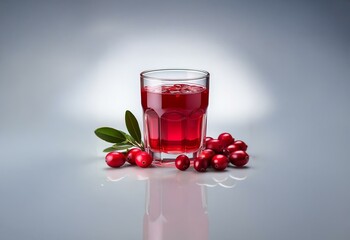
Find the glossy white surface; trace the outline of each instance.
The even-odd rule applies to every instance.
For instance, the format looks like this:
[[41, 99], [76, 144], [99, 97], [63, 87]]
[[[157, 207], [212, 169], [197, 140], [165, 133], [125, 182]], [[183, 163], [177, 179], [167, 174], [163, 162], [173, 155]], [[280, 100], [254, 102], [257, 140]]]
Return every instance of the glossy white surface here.
[[[253, 1], [202, 1], [198, 3], [179, 0], [175, 2], [147, 1], [70, 3], [62, 1], [55, 3], [27, 1], [21, 4], [10, 1], [0, 1], [0, 150], [0, 240], [71, 239], [184, 239], [285, 239], [350, 240], [349, 140], [350, 130], [350, 116], [349, 1], [343, 1]], [[138, 75], [141, 70], [162, 67], [188, 67], [208, 70], [211, 74], [210, 104], [208, 114], [208, 134], [214, 137], [225, 130], [248, 143], [251, 159], [246, 169], [230, 168], [221, 173], [211, 171], [200, 175], [192, 170], [180, 172], [173, 168], [160, 168], [140, 169], [133, 167], [109, 170], [104, 163], [102, 149], [107, 146], [92, 133], [95, 128], [106, 125], [124, 129], [123, 110], [130, 109], [141, 119]]]

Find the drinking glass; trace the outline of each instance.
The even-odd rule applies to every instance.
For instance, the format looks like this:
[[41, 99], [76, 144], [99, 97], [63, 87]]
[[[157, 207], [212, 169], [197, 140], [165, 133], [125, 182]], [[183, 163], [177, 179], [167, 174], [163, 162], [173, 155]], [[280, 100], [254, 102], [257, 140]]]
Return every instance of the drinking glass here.
[[145, 71], [140, 74], [141, 86], [141, 100], [143, 111], [143, 119], [145, 148], [153, 157], [159, 163], [170, 161], [174, 161], [179, 154], [184, 154], [191, 158], [195, 157], [203, 150], [206, 133], [207, 117], [206, 111], [207, 111], [209, 96], [209, 75], [208, 71], [187, 69], [161, 69]]

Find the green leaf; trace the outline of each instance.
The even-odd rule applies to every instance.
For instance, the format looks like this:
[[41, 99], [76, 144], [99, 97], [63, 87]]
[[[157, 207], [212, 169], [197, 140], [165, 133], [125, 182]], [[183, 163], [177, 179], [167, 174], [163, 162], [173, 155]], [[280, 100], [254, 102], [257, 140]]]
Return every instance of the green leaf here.
[[129, 142], [136, 142], [134, 138], [132, 136], [128, 135], [125, 136], [128, 141], [129, 139]]
[[113, 148], [113, 147], [109, 147], [105, 149], [104, 148], [103, 152], [112, 152], [116, 150], [116, 149]]
[[134, 146], [130, 144], [121, 143], [118, 143], [114, 144], [114, 145], [103, 150], [103, 152], [112, 152], [118, 150], [126, 150], [131, 148], [134, 147]]
[[122, 142], [126, 140], [125, 136], [119, 131], [115, 129], [108, 127], [102, 127], [95, 130], [95, 134], [100, 138], [105, 141], [112, 143], [118, 143]]
[[125, 136], [126, 140], [123, 142], [128, 143], [132, 142], [132, 143], [136, 142], [134, 138], [128, 134], [122, 131], [119, 131]]
[[115, 150], [124, 150], [130, 148], [134, 147], [132, 146], [134, 145], [127, 144], [119, 145], [121, 144], [116, 144], [111, 147]]
[[126, 126], [128, 130], [128, 131], [132, 137], [137, 141], [135, 142], [141, 143], [141, 133], [139, 125], [137, 120], [135, 116], [128, 110], [125, 113], [125, 120]]

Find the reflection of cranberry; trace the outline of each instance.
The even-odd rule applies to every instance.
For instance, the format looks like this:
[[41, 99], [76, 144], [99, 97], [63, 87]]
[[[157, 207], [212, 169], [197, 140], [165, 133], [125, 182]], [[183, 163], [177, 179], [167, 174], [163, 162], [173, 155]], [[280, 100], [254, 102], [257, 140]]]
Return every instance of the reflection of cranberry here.
[[207, 149], [211, 149], [217, 153], [221, 153], [224, 147], [223, 142], [221, 140], [215, 139], [213, 139], [208, 141], [206, 147]]
[[227, 133], [221, 133], [218, 137], [218, 139], [222, 141], [224, 145], [225, 148], [227, 146], [234, 142], [234, 139], [231, 134]]
[[112, 167], [113, 168], [118, 168], [122, 166], [125, 163], [126, 159], [123, 153], [117, 152], [111, 152], [106, 155], [105, 160], [108, 166]]
[[219, 154], [216, 155], [212, 158], [211, 163], [212, 167], [216, 170], [222, 171], [222, 170], [226, 169], [226, 168], [228, 165], [228, 159], [225, 155]]
[[136, 164], [135, 161], [136, 154], [141, 151], [139, 148], [134, 148], [130, 150], [127, 155], [127, 163], [128, 161], [131, 165], [135, 165]]
[[147, 152], [141, 151], [137, 153], [136, 152], [135, 161], [136, 165], [140, 166], [138, 167], [146, 168], [151, 165], [153, 159], [152, 158]]
[[182, 154], [183, 155], [180, 155], [176, 158], [175, 163], [176, 168], [182, 171], [186, 170], [190, 165], [190, 161], [188, 157], [187, 156]]
[[240, 150], [246, 151], [248, 147], [245, 142], [244, 142], [240, 140], [236, 140], [234, 143], [234, 145], [238, 146]]
[[241, 167], [247, 164], [249, 160], [249, 156], [246, 152], [242, 150], [239, 150], [234, 152], [229, 155], [229, 159], [232, 164], [238, 167]]
[[194, 161], [194, 162], [193, 166], [196, 171], [201, 172], [205, 172], [207, 169], [208, 165], [208, 161], [204, 158], [196, 158]]

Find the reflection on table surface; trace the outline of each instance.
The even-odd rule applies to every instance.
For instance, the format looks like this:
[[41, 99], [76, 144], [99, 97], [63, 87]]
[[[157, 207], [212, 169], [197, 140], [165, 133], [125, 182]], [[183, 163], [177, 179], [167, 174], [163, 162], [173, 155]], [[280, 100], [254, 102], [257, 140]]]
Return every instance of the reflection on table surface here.
[[211, 170], [205, 173], [197, 173], [193, 169], [183, 172], [177, 170], [174, 166], [158, 167], [143, 169], [136, 167], [129, 166], [119, 169], [106, 169], [106, 184], [121, 184], [128, 179], [134, 181], [142, 181], [146, 182], [145, 210], [143, 222], [143, 240], [172, 239], [183, 239], [202, 240], [209, 239], [209, 233], [208, 208], [210, 208], [207, 201], [207, 188], [225, 188], [230, 192], [240, 182], [244, 181], [247, 178], [248, 168], [241, 169], [230, 167], [226, 170], [221, 172], [215, 172]]

